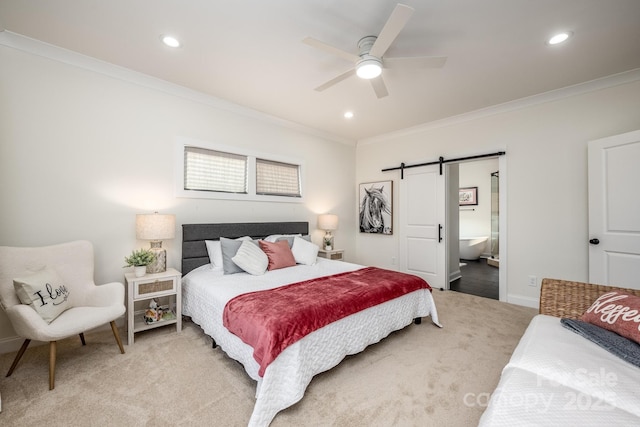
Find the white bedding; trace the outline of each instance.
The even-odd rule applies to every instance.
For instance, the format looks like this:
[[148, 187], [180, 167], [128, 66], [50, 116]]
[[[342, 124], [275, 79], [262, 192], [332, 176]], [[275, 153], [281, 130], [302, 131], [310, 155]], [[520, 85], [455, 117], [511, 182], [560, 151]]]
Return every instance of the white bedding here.
[[243, 364], [248, 375], [257, 382], [256, 401], [249, 426], [267, 426], [278, 412], [292, 405], [301, 399], [313, 376], [337, 365], [345, 356], [358, 353], [371, 344], [379, 341], [393, 331], [401, 329], [418, 317], [431, 316], [433, 322], [439, 326], [436, 308], [430, 292], [423, 289], [352, 315], [317, 330], [284, 350], [267, 368], [262, 379], [258, 374], [259, 365], [253, 357], [253, 349], [227, 330], [222, 324], [222, 316], [225, 304], [232, 298], [243, 293], [276, 287], [309, 279], [360, 269], [360, 265], [320, 258], [311, 266], [300, 265], [268, 272], [261, 276], [253, 276], [246, 273], [224, 275], [220, 269], [211, 269], [209, 265], [195, 269], [183, 278], [183, 314], [192, 318], [193, 322], [201, 326], [205, 333], [212, 337], [227, 355]]
[[596, 425], [619, 426], [640, 425], [640, 369], [610, 353], [592, 342], [562, 326], [559, 318], [539, 314], [532, 321], [502, 373], [501, 379], [480, 422], [480, 426], [543, 426]]

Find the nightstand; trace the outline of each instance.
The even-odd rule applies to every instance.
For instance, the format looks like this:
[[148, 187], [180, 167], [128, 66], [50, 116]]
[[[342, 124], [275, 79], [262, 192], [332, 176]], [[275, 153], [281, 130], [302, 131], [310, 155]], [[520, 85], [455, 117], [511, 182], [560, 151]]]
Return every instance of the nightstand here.
[[[147, 274], [141, 277], [136, 277], [133, 272], [125, 274], [127, 285], [127, 325], [128, 345], [134, 344], [134, 333], [158, 327], [175, 324], [177, 332], [181, 331], [182, 325], [181, 302], [181, 273], [173, 268], [168, 268], [165, 272], [152, 274]], [[144, 315], [148, 305], [137, 311], [135, 309], [135, 303], [139, 301], [149, 300], [160, 297], [169, 297], [169, 304], [168, 309], [173, 315], [166, 315], [167, 319], [149, 323], [145, 322]]]
[[327, 259], [343, 261], [344, 259], [344, 250], [340, 249], [332, 250], [328, 250], [320, 249], [318, 252], [318, 257], [327, 258]]

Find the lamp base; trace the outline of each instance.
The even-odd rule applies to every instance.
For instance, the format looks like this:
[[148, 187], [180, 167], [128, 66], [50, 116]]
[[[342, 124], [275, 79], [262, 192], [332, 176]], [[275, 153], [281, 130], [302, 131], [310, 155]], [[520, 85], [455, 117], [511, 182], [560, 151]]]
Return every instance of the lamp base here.
[[150, 250], [155, 254], [155, 261], [148, 265], [147, 266], [146, 272], [150, 274], [165, 272], [166, 270], [166, 250], [162, 246], [162, 241], [152, 241]]
[[331, 231], [326, 231], [326, 233], [323, 239], [323, 249], [329, 251], [333, 250], [334, 244], [334, 239], [332, 234]]

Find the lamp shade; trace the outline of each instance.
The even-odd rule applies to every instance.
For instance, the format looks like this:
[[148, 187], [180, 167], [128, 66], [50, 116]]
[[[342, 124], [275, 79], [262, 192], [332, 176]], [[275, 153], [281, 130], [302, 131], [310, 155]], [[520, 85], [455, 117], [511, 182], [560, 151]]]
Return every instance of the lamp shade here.
[[318, 220], [318, 228], [322, 230], [336, 230], [338, 227], [338, 216], [333, 214], [322, 214], [324, 215], [319, 215]]
[[136, 237], [141, 240], [163, 240], [175, 238], [175, 215], [171, 214], [161, 214], [156, 213], [152, 214], [136, 214]]

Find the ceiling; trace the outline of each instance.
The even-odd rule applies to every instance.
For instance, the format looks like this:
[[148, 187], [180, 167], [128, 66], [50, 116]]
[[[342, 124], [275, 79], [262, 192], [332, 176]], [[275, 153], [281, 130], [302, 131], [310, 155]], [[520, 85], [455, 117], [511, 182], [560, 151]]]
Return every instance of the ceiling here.
[[[378, 34], [398, 2], [386, 0], [134, 0], [1, 0], [0, 5], [0, 28], [103, 60], [346, 139], [356, 141], [618, 73], [640, 68], [640, 0], [402, 0], [416, 10], [385, 56], [448, 56], [444, 67], [433, 69], [384, 69], [383, 76], [390, 95], [378, 100], [368, 81], [353, 76], [322, 92], [313, 89], [352, 67], [353, 63], [302, 43], [307, 35], [357, 55], [357, 41], [364, 36]], [[559, 30], [572, 31], [572, 37], [562, 45], [549, 46], [545, 40]], [[172, 49], [160, 43], [160, 34], [173, 34], [183, 45]], [[347, 109], [355, 115], [349, 120], [342, 116]]]

